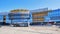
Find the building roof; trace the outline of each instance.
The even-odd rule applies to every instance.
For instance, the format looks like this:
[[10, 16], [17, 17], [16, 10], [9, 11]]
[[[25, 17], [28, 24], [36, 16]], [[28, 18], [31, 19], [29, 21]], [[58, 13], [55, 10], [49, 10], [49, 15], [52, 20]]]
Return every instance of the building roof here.
[[31, 13], [41, 12], [46, 11], [48, 11], [48, 8], [44, 8], [42, 9], [30, 10]]

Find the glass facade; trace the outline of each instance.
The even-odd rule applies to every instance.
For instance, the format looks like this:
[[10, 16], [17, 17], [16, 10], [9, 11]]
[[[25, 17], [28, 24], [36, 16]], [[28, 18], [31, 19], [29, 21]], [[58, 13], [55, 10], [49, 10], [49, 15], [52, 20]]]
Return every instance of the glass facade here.
[[11, 23], [11, 20], [10, 20], [8, 15], [6, 15], [6, 23]]
[[60, 21], [60, 9], [55, 9], [57, 10], [53, 10], [49, 12], [48, 11], [48, 16], [45, 17], [45, 21]]
[[26, 14], [22, 13], [13, 13], [11, 14], [10, 12], [9, 17], [10, 21], [11, 20], [11, 18], [13, 23], [17, 23], [18, 21], [18, 23], [22, 22], [26, 23], [25, 22], [27, 23], [28, 22], [30, 18], [30, 14], [24, 13]]
[[3, 22], [3, 15], [0, 15], [0, 22]]

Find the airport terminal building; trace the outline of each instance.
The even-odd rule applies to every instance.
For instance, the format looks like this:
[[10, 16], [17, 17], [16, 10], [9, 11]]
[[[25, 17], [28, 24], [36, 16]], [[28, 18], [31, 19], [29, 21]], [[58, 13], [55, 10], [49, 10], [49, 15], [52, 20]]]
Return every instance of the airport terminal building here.
[[[2, 13], [3, 15], [2, 16], [0, 12], [0, 18], [1, 20], [0, 21], [6, 23], [4, 22], [8, 23], [12, 23], [10, 24], [15, 23], [29, 23], [27, 22], [31, 23], [42, 24], [53, 23], [51, 24], [58, 23], [60, 22], [60, 9], [52, 10], [48, 10], [48, 8], [43, 8], [45, 9], [40, 9], [32, 10], [28, 11], [30, 10], [24, 10], [16, 9], [18, 10], [13, 10], [10, 12], [4, 14], [4, 13]], [[4, 18], [5, 16], [5, 20]]]

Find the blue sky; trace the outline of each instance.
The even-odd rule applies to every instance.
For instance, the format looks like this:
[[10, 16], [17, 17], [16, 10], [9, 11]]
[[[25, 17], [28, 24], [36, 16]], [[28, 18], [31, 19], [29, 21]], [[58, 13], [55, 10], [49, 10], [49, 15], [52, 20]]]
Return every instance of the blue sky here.
[[52, 9], [56, 9], [60, 8], [60, 0], [0, 0], [0, 12], [9, 12], [10, 10], [17, 9], [22, 9], [20, 8], [25, 9], [33, 10], [36, 9], [47, 8]]

